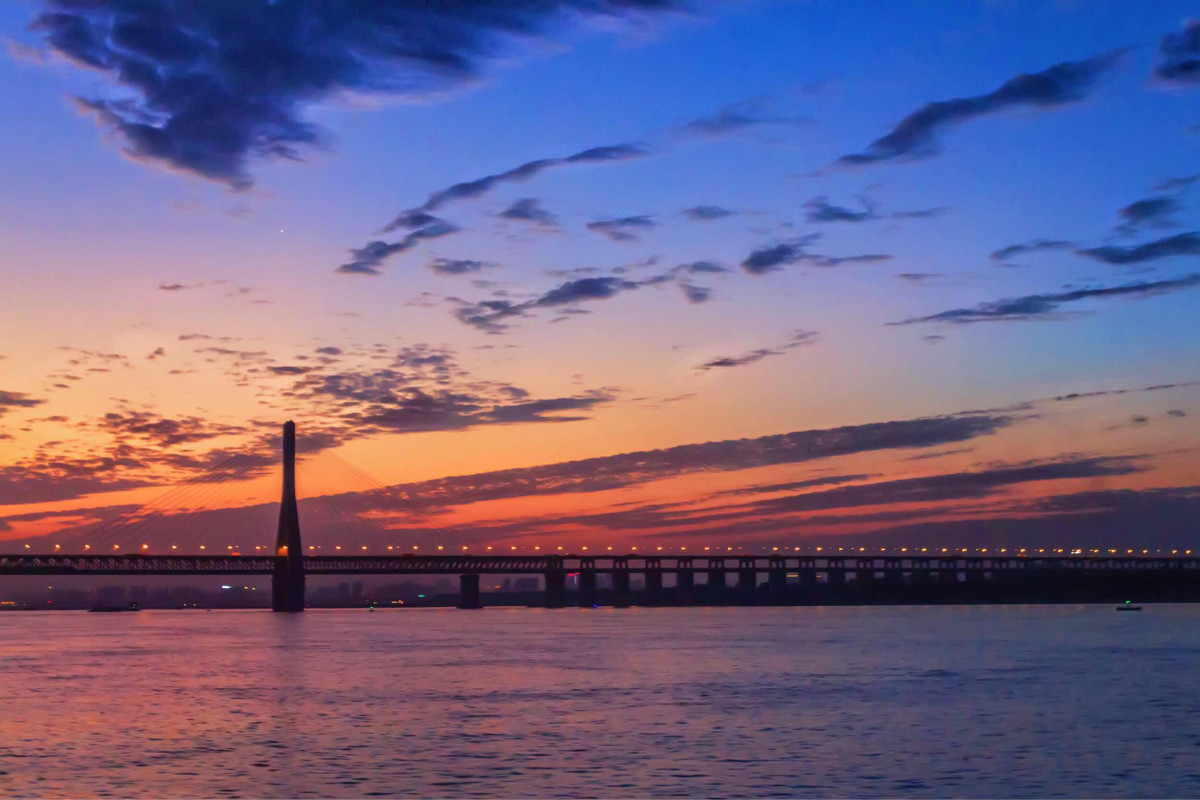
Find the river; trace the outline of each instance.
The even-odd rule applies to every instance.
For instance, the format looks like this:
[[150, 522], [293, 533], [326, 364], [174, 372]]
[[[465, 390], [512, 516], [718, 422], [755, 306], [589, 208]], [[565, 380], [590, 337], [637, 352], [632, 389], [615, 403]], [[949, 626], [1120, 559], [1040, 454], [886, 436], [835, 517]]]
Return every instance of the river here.
[[1200, 796], [1200, 605], [1161, 606], [1118, 614], [1109, 606], [858, 607], [310, 611], [298, 616], [254, 611], [144, 611], [139, 613], [5, 612], [0, 617], [0, 796], [223, 797], [623, 797], [772, 796], [1127, 797]]

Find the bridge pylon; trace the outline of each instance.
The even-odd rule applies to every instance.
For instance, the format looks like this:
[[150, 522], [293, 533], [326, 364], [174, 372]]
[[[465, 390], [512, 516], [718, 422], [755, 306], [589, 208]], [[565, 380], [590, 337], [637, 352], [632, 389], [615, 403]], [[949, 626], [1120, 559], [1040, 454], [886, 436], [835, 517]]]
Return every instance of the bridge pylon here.
[[283, 477], [279, 519], [275, 549], [275, 560], [272, 581], [272, 609], [277, 612], [299, 612], [305, 609], [305, 578], [295, 484], [295, 453], [296, 443], [294, 422], [288, 420], [283, 427]]

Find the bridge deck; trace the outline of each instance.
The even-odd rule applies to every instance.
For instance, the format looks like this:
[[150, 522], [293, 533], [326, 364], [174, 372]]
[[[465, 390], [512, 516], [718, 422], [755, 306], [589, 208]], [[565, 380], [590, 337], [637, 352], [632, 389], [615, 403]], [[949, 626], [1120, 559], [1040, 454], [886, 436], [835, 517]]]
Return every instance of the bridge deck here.
[[[974, 571], [1085, 570], [1089, 571], [1170, 570], [1200, 571], [1200, 557], [1068, 556], [993, 557], [987, 556], [928, 556], [906, 557], [857, 555], [845, 556], [645, 556], [633, 554], [621, 556], [571, 556], [454, 555], [438, 556], [305, 556], [304, 572], [311, 575], [354, 574], [541, 574], [558, 571], [631, 572], [695, 572], [713, 570], [768, 572], [774, 570], [800, 571], [859, 570], [898, 572], [951, 570]], [[0, 575], [163, 575], [272, 574], [277, 558], [270, 556], [213, 555], [207, 556], [17, 554], [0, 556]]]

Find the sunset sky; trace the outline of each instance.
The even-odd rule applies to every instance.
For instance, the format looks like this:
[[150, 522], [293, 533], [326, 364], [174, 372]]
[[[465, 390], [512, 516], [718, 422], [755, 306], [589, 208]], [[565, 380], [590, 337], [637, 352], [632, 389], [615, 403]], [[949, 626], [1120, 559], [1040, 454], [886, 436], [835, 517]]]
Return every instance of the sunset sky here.
[[972, 0], [899, 5], [858, 1], [549, 0], [518, 4], [376, 0], [329, 3], [159, 0], [27, 0], [0, 4], [0, 178], [0, 548], [247, 548], [271, 544], [278, 477], [270, 438], [288, 418], [300, 428], [302, 525], [313, 547], [790, 547], [829, 542], [1100, 548], [1200, 546], [1200, 28], [1188, 2]]

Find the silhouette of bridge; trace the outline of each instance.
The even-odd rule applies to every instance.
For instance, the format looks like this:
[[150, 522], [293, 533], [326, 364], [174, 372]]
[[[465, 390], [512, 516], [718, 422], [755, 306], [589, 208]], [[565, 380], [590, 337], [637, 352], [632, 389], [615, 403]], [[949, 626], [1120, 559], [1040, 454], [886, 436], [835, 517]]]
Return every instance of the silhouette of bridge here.
[[[273, 611], [300, 612], [305, 609], [305, 575], [459, 575], [461, 608], [481, 608], [481, 575], [538, 575], [543, 606], [557, 608], [573, 603], [588, 607], [604, 602], [619, 607], [638, 604], [786, 604], [890, 602], [1115, 602], [1132, 595], [1145, 600], [1200, 601], [1200, 557], [1109, 555], [930, 555], [816, 554], [594, 555], [574, 554], [514, 555], [328, 555], [303, 553], [296, 493], [296, 428], [291, 421], [282, 428], [283, 483], [274, 553], [267, 555], [200, 555], [31, 553], [0, 555], [0, 576], [23, 575], [271, 575]], [[735, 587], [727, 585], [730, 574], [736, 576]], [[575, 579], [568, 593], [568, 575]], [[636, 588], [631, 576], [641, 579]]]

